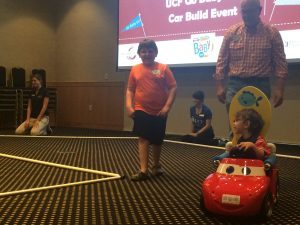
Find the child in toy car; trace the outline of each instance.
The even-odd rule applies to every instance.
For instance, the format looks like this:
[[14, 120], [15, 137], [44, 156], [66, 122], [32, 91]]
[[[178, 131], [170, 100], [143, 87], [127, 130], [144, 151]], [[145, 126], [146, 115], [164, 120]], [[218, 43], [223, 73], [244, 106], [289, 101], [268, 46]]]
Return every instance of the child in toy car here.
[[[226, 147], [226, 152], [218, 156], [214, 157], [214, 162], [217, 166], [221, 159], [230, 157], [231, 158], [259, 159], [263, 160], [267, 160], [271, 152], [270, 147], [264, 138], [260, 133], [264, 125], [264, 123], [261, 117], [258, 112], [253, 109], [249, 108], [245, 108], [237, 112], [233, 124], [233, 130], [234, 134], [240, 136], [237, 145], [233, 146], [231, 142], [228, 143]], [[271, 164], [275, 164], [274, 160], [271, 160]]]
[[[237, 145], [227, 144], [227, 151], [221, 155], [214, 158], [214, 162], [218, 165], [217, 171], [206, 178], [202, 185], [202, 191], [200, 201], [200, 206], [203, 211], [207, 210], [217, 214], [237, 216], [252, 216], [258, 214], [265, 218], [271, 217], [273, 205], [277, 202], [278, 190], [278, 170], [269, 168], [270, 172], [266, 174], [265, 166], [263, 161], [267, 161], [271, 152], [270, 148], [263, 137], [260, 135], [263, 125], [263, 121], [260, 115], [253, 109], [247, 109], [243, 109], [237, 112], [232, 127], [235, 134], [240, 136], [237, 141]], [[272, 165], [276, 162], [270, 161]]]
[[233, 132], [238, 135], [240, 135], [237, 146], [231, 147], [229, 156], [233, 158], [239, 158], [258, 159], [265, 160], [270, 154], [270, 149], [267, 145], [267, 143], [264, 138], [260, 133], [263, 127], [264, 123], [260, 115], [255, 110], [250, 108], [251, 109], [243, 109], [237, 112], [233, 124]]

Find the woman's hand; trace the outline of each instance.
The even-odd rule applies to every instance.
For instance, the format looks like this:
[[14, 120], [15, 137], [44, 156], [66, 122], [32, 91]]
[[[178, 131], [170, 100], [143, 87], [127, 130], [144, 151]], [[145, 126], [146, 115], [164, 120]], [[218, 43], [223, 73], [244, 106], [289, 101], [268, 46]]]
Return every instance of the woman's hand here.
[[29, 128], [30, 120], [28, 118], [25, 122], [25, 128], [28, 129]]
[[192, 132], [192, 133], [189, 134], [190, 136], [197, 137], [197, 133]]

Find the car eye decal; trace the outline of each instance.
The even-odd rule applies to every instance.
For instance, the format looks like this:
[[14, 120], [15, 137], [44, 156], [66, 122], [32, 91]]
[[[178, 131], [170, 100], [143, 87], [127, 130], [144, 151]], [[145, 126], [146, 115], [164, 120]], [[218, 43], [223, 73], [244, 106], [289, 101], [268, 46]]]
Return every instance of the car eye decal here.
[[249, 175], [251, 173], [251, 169], [248, 167], [243, 167], [242, 170], [242, 174], [245, 175]]
[[265, 173], [264, 167], [260, 167], [248, 166], [246, 165], [242, 166], [234, 164], [230, 164], [220, 163], [218, 167], [216, 172], [220, 174], [234, 175], [247, 176], [263, 176], [267, 175]]
[[232, 166], [228, 166], [226, 169], [226, 173], [229, 174], [233, 173], [234, 171], [234, 167]]

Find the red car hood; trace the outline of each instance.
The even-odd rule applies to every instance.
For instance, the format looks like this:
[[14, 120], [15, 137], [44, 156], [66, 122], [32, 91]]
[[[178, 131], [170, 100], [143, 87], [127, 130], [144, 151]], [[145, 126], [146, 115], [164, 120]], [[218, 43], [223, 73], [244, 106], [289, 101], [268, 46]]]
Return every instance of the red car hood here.
[[221, 214], [230, 215], [254, 215], [260, 210], [263, 199], [268, 190], [270, 182], [270, 178], [266, 176], [250, 176], [230, 175], [214, 173], [207, 177], [202, 186], [202, 190], [204, 198], [206, 208], [210, 211]]
[[221, 192], [229, 194], [234, 194], [238, 195], [246, 193], [256, 193], [261, 191], [265, 189], [268, 185], [270, 181], [270, 178], [266, 176], [247, 176], [231, 175], [227, 175], [215, 173], [209, 176], [205, 181], [203, 185], [204, 185], [211, 190], [215, 192]]

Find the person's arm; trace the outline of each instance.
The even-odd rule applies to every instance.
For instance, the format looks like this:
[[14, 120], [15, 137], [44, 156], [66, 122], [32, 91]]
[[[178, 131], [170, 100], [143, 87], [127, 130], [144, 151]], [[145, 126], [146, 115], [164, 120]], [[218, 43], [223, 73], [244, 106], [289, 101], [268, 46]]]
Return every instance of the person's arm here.
[[277, 77], [275, 81], [275, 82], [272, 94], [272, 101], [273, 105], [275, 108], [281, 105], [283, 102], [284, 89], [285, 83], [285, 79]]
[[172, 72], [166, 64], [165, 77], [166, 85], [168, 89], [168, 96], [166, 102], [164, 106], [157, 115], [158, 116], [166, 117], [168, 114], [172, 106], [176, 96], [177, 84]]
[[127, 115], [131, 118], [135, 117], [134, 116], [135, 109], [134, 108], [134, 102], [136, 87], [136, 83], [134, 73], [135, 67], [132, 67], [132, 68], [129, 75], [126, 92], [126, 107]]
[[29, 125], [30, 121], [31, 111], [32, 106], [31, 99], [28, 99], [27, 114], [26, 115], [25, 128], [27, 129]]
[[134, 108], [133, 104], [134, 100], [134, 92], [132, 91], [128, 88], [127, 87], [126, 94], [126, 105], [127, 115], [132, 118], [134, 115]]
[[265, 155], [265, 151], [266, 151], [263, 145], [259, 144], [260, 143], [246, 142], [242, 142], [236, 146], [238, 147], [238, 148], [246, 152], [252, 150], [250, 151], [254, 151], [256, 155], [256, 158], [259, 159], [263, 160]]
[[195, 130], [195, 123], [193, 122], [194, 112], [195, 108], [193, 107], [191, 107], [190, 110], [190, 131], [189, 135], [196, 137], [196, 133], [194, 132]]
[[43, 105], [39, 114], [37, 118], [38, 121], [42, 121], [41, 120], [44, 116], [46, 109], [47, 111], [49, 101], [49, 97], [44, 97], [43, 104]]
[[194, 124], [191, 120], [190, 127], [190, 132], [191, 134], [194, 133]]
[[285, 81], [287, 78], [288, 74], [288, 70], [286, 58], [284, 51], [284, 47], [282, 39], [280, 33], [276, 30], [274, 30], [274, 34], [272, 46], [272, 52], [274, 69], [275, 77], [275, 82], [272, 93], [272, 102], [274, 107], [278, 107], [279, 106], [283, 103], [283, 99], [284, 91]]
[[28, 99], [27, 113], [26, 120], [29, 121], [30, 120], [31, 112], [32, 104], [31, 103], [31, 99]]
[[226, 99], [226, 95], [225, 90], [224, 81], [222, 80], [215, 80], [216, 88], [216, 94], [219, 101], [223, 104], [225, 104]]
[[176, 93], [177, 85], [173, 85], [175, 86], [171, 86], [170, 90], [169, 88], [168, 96], [167, 100], [164, 106], [160, 112], [159, 111], [158, 116], [163, 116], [163, 117], [167, 116], [167, 115], [169, 112], [172, 106], [176, 96]]
[[226, 99], [224, 83], [225, 73], [226, 75], [228, 71], [229, 61], [229, 46], [230, 34], [228, 33], [229, 34], [225, 34], [219, 53], [217, 62], [216, 67], [216, 71], [214, 75], [213, 76], [215, 80], [216, 90], [216, 94], [218, 98], [219, 101], [224, 104]]
[[200, 129], [197, 133], [197, 135], [198, 135], [204, 132], [211, 127], [211, 119], [207, 119], [206, 122], [205, 126]]

